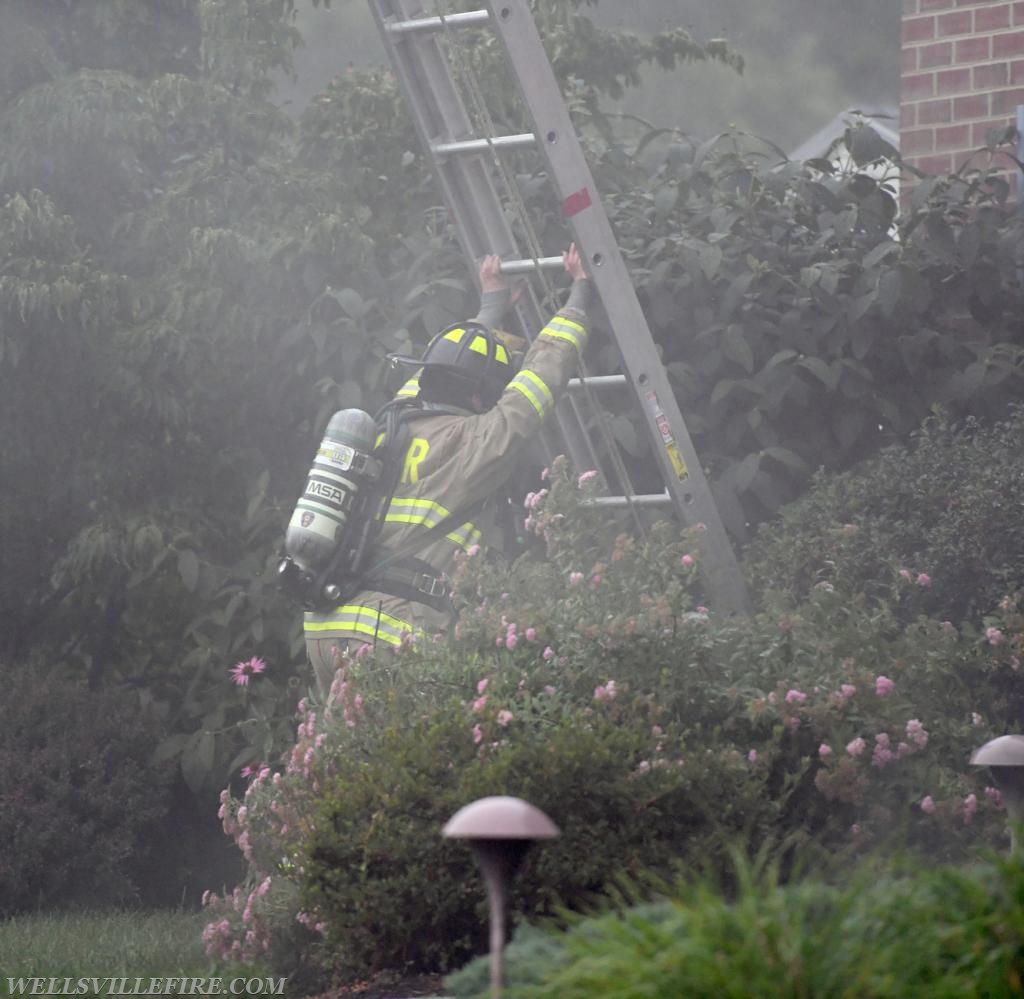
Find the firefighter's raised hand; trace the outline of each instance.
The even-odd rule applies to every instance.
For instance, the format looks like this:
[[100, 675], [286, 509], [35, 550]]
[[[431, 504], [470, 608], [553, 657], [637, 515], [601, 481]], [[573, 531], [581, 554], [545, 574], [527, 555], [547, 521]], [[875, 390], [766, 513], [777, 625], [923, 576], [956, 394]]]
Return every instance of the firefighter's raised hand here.
[[566, 270], [574, 280], [578, 280], [587, 279], [588, 276], [584, 268], [582, 258], [575, 244], [573, 242], [568, 249], [563, 255], [563, 262]]
[[479, 267], [479, 274], [482, 293], [507, 290], [508, 286], [507, 280], [501, 271], [501, 258], [496, 255], [486, 255]]

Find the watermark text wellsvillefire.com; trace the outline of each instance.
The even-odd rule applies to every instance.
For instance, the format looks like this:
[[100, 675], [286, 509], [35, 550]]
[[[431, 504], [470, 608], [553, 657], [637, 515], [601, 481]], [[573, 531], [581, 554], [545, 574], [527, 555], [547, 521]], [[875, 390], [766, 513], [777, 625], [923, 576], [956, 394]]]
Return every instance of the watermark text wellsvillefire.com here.
[[7, 979], [8, 995], [13, 996], [167, 996], [282, 996], [287, 978], [238, 978], [226, 979], [218, 977], [198, 978], [185, 977], [139, 978], [94, 977], [66, 978], [24, 977]]

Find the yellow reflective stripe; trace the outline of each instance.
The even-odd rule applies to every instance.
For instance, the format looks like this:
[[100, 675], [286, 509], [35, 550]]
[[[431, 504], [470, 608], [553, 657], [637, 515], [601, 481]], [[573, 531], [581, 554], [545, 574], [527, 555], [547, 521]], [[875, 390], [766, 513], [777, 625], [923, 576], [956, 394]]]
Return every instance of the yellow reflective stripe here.
[[528, 380], [537, 391], [544, 402], [546, 408], [554, 405], [554, 398], [550, 389], [541, 377], [530, 369], [524, 369], [518, 374], [517, 378]]
[[421, 635], [423, 631], [410, 623], [381, 612], [376, 608], [362, 605], [344, 605], [327, 614], [307, 614], [304, 624], [304, 632], [311, 634], [334, 631], [348, 631], [369, 637], [379, 639], [391, 645], [398, 646], [406, 635]]
[[510, 362], [509, 355], [505, 347], [501, 343], [496, 343], [495, 348], [495, 356], [497, 361], [502, 364], [509, 364]]
[[396, 393], [396, 398], [408, 398], [417, 396], [420, 390], [419, 375], [417, 374], [406, 381]]
[[542, 379], [532, 370], [524, 369], [509, 383], [509, 387], [519, 391], [531, 404], [539, 415], [544, 418], [548, 409], [554, 404], [554, 399], [550, 389]]
[[433, 501], [425, 499], [407, 498], [396, 497], [392, 499], [385, 517], [385, 522], [397, 523], [434, 525], [440, 522], [451, 513], [447, 508]]
[[542, 420], [546, 416], [543, 404], [535, 395], [530, 388], [516, 379], [509, 383], [509, 388], [520, 392], [531, 404]]
[[585, 327], [573, 321], [559, 317], [555, 317], [545, 326], [540, 335], [569, 342], [579, 350], [587, 336]]
[[457, 344], [460, 343], [466, 334], [466, 330], [461, 328], [457, 328], [446, 333], [443, 338], [451, 341]]
[[478, 334], [470, 344], [470, 350], [481, 354], [485, 356], [489, 355], [487, 338]]
[[475, 544], [480, 544], [482, 537], [482, 533], [470, 522], [468, 522], [446, 535], [446, 539], [464, 548], [468, 548]]

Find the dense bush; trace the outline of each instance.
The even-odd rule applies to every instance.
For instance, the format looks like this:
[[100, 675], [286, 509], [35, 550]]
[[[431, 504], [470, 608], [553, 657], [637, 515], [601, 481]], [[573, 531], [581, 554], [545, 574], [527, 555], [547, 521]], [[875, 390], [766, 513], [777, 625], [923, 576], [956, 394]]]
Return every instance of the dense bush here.
[[167, 810], [169, 770], [147, 766], [156, 719], [139, 710], [135, 693], [91, 692], [53, 668], [35, 663], [3, 667], [4, 694], [0, 701], [0, 916], [35, 910], [123, 903], [134, 899], [138, 871], [147, 860], [146, 845]]
[[528, 526], [546, 541], [548, 557], [525, 555], [508, 571], [476, 555], [463, 561], [457, 582], [462, 615], [455, 638], [411, 644], [393, 659], [361, 654], [343, 662], [329, 706], [302, 703], [297, 744], [282, 767], [263, 766], [240, 801], [224, 793], [221, 818], [251, 864], [248, 881], [227, 898], [211, 898], [210, 953], [255, 958], [287, 938], [290, 960], [320, 961], [326, 974], [389, 968], [449, 969], [483, 944], [483, 891], [465, 846], [441, 839], [441, 825], [463, 804], [489, 794], [518, 794], [549, 812], [563, 835], [531, 855], [517, 882], [515, 911], [533, 916], [587, 905], [625, 874], [668, 873], [676, 861], [725, 872], [736, 843], [768, 850], [784, 867], [900, 847], [947, 859], [967, 857], [976, 842], [1003, 843], [1000, 795], [967, 763], [971, 750], [1012, 725], [1022, 706], [1018, 678], [1024, 621], [1012, 596], [976, 629], [923, 618], [900, 622], [901, 589], [884, 602], [817, 586], [799, 607], [732, 621], [695, 602], [701, 533], [658, 524], [644, 539], [626, 536], [596, 508], [580, 505], [592, 482], [556, 461], [547, 490], [528, 498]]
[[[559, 936], [526, 926], [507, 950], [509, 999], [613, 999], [742, 996], [774, 997], [821, 996], [878, 999], [1018, 996], [1024, 994], [1020, 971], [1024, 948], [1024, 868], [1019, 861], [997, 861], [969, 868], [914, 869], [900, 873], [871, 868], [836, 888], [811, 880], [780, 886], [776, 872], [739, 863], [739, 889], [731, 898], [708, 880], [690, 879], [671, 890], [666, 901], [583, 919]], [[446, 980], [446, 993], [458, 999], [487, 996], [487, 963], [480, 959]]]
[[807, 494], [783, 511], [780, 520], [762, 529], [747, 551], [746, 570], [753, 585], [763, 592], [771, 590], [791, 601], [803, 600], [814, 586], [826, 582], [849, 594], [864, 592], [885, 598], [894, 581], [906, 583], [908, 573], [917, 585], [903, 588], [904, 609], [958, 621], [988, 611], [1006, 594], [1024, 585], [1024, 411], [1017, 407], [1006, 421], [988, 427], [969, 420], [959, 426], [938, 418], [928, 421], [910, 444], [890, 447], [856, 468], [839, 475], [820, 474]]

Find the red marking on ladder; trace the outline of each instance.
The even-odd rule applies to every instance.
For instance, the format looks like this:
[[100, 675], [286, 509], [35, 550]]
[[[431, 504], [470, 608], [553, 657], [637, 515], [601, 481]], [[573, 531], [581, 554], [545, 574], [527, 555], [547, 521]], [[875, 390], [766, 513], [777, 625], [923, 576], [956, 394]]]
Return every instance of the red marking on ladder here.
[[571, 194], [564, 200], [562, 208], [563, 217], [570, 218], [576, 214], [591, 206], [592, 201], [589, 189], [585, 188]]

